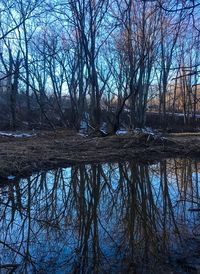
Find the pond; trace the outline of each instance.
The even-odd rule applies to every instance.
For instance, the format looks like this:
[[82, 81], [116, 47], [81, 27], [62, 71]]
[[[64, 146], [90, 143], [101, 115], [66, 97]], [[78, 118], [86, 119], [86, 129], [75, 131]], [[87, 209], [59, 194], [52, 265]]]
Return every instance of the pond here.
[[168, 159], [162, 161], [149, 164], [132, 161], [128, 162], [80, 165], [54, 170], [38, 172], [25, 179], [15, 179], [8, 182], [0, 182], [0, 273], [141, 273], [168, 273], [174, 270], [178, 273], [197, 272], [200, 268], [200, 162], [189, 159]]

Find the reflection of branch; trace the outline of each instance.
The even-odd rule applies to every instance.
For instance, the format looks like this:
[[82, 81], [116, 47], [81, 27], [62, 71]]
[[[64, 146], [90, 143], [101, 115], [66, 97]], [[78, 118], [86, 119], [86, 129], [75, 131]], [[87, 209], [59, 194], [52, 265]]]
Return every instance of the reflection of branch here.
[[23, 257], [23, 258], [27, 260], [31, 263], [33, 263], [33, 261], [28, 257], [23, 254], [18, 250], [15, 249], [8, 244], [0, 240], [0, 244], [1, 244], [8, 248], [12, 251]]
[[1, 263], [0, 268], [1, 269], [6, 269], [13, 268], [11, 269], [13, 270], [8, 273], [13, 273], [13, 271], [14, 271], [21, 265], [19, 264], [4, 264], [2, 265]]
[[118, 248], [119, 247], [118, 243], [117, 243], [109, 232], [103, 225], [99, 217], [98, 218], [99, 223], [103, 230], [107, 233], [110, 238], [115, 244]]
[[200, 6], [200, 3], [195, 4], [191, 6], [181, 7], [183, 8], [170, 9], [163, 7], [163, 6], [160, 2], [159, 4], [160, 8], [164, 10], [164, 11], [171, 12], [175, 12], [187, 10], [191, 10], [192, 8], [192, 10], [197, 7]]
[[[178, 199], [180, 200], [177, 200], [173, 206], [174, 209], [178, 204], [178, 203], [185, 202], [186, 202], [198, 205], [199, 207], [200, 205], [200, 203], [192, 200], [182, 199]], [[191, 211], [194, 209], [189, 209], [187, 210]], [[199, 208], [198, 211], [200, 210]], [[194, 210], [195, 212], [195, 209]]]

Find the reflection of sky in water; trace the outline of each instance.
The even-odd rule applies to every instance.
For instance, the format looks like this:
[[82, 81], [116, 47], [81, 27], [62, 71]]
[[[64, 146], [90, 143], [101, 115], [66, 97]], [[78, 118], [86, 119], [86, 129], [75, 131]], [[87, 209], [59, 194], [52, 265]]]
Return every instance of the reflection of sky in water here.
[[[18, 271], [33, 271], [35, 266], [39, 270], [49, 268], [49, 273], [63, 273], [64, 270], [70, 272], [75, 269], [91, 271], [92, 263], [98, 265], [98, 269], [117, 271], [126, 265], [132, 260], [137, 263], [148, 255], [149, 258], [158, 258], [163, 251], [180, 248], [180, 234], [182, 238], [191, 237], [194, 230], [199, 224], [199, 212], [192, 210], [197, 208], [199, 204], [199, 164], [189, 160], [171, 160], [149, 165], [132, 162], [75, 166], [63, 169], [35, 174], [28, 178], [10, 182], [10, 184], [0, 188], [0, 228], [1, 232], [0, 239], [0, 261], [2, 265], [19, 263]], [[144, 246], [148, 247], [146, 252]]]

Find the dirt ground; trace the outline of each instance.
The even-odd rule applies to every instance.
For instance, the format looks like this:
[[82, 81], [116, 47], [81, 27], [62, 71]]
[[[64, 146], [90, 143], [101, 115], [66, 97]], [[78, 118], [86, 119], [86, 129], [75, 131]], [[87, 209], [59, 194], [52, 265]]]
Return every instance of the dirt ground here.
[[29, 137], [18, 138], [6, 136], [0, 136], [0, 177], [5, 178], [10, 175], [20, 176], [25, 176], [39, 170], [45, 170], [60, 166], [64, 166], [81, 163], [91, 163], [115, 161], [127, 160], [135, 158], [140, 161], [144, 162], [170, 157], [200, 157], [200, 133], [191, 134], [191, 133], [170, 134], [162, 138], [154, 139], [152, 136], [132, 135], [98, 137], [85, 137], [80, 135], [73, 131], [65, 130], [53, 132], [41, 132], [33, 137]]

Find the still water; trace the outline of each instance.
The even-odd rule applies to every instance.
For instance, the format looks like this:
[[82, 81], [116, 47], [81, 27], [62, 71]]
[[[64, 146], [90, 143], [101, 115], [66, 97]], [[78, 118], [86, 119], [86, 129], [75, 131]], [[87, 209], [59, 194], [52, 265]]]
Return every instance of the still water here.
[[0, 189], [0, 273], [170, 273], [174, 270], [178, 273], [197, 272], [200, 268], [200, 162], [189, 159], [169, 159], [158, 163], [146, 164], [133, 161], [121, 163], [111, 163], [74, 166], [35, 174], [25, 179], [13, 180], [8, 183], [1, 182]]

